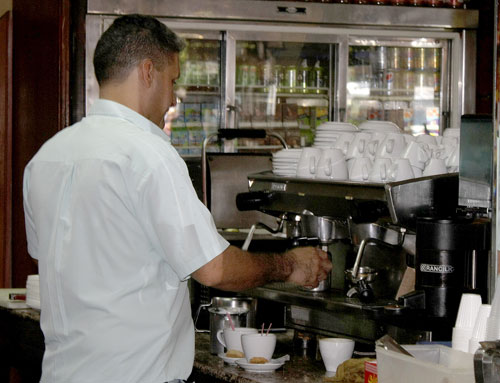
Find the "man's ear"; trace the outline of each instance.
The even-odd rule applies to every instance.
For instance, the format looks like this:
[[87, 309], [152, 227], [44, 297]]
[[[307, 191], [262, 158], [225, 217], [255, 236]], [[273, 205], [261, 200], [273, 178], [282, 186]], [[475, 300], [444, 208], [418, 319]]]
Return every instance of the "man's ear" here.
[[138, 73], [140, 82], [147, 88], [151, 87], [153, 83], [154, 75], [154, 67], [153, 63], [151, 59], [145, 59], [140, 62], [140, 63], [138, 67]]

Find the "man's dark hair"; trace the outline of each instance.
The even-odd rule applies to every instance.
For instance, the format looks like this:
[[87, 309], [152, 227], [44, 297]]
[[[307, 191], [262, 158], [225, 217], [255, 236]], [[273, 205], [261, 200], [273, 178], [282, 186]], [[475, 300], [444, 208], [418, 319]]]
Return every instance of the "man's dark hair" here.
[[141, 61], [148, 58], [152, 60], [154, 65], [160, 70], [166, 65], [170, 55], [181, 51], [184, 47], [184, 42], [176, 34], [155, 18], [148, 16], [133, 14], [117, 18], [109, 28], [103, 33], [96, 46], [93, 62], [96, 76], [99, 85], [111, 80], [120, 80], [126, 77], [133, 68]]

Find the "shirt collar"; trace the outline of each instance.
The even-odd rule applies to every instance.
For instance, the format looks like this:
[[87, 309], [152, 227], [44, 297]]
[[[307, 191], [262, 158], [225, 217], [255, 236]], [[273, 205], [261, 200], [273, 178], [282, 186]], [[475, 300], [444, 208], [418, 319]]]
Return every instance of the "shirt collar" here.
[[88, 116], [96, 115], [117, 117], [128, 121], [145, 131], [155, 134], [170, 143], [170, 139], [166, 133], [151, 121], [135, 111], [119, 103], [105, 99], [97, 99], [92, 105], [89, 111]]

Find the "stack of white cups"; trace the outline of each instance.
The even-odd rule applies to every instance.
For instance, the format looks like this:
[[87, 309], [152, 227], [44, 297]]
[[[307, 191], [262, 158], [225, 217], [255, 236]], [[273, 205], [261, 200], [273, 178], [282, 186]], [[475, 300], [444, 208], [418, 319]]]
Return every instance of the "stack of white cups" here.
[[486, 341], [492, 341], [500, 339], [500, 276], [498, 276], [496, 283], [495, 293], [492, 301], [490, 314], [487, 320], [486, 329]]
[[479, 309], [482, 303], [481, 296], [477, 294], [462, 294], [456, 321], [452, 334], [452, 348], [458, 350], [465, 352], [468, 352], [469, 348], [469, 341], [472, 337], [474, 327]]
[[486, 340], [486, 327], [488, 318], [490, 314], [491, 309], [491, 305], [487, 304], [482, 304], [479, 309], [476, 320], [474, 326], [471, 339], [469, 341], [469, 353], [475, 353], [480, 346], [479, 342]]
[[26, 285], [26, 304], [30, 307], [36, 309], [40, 309], [40, 296], [39, 279], [39, 275], [28, 275]]

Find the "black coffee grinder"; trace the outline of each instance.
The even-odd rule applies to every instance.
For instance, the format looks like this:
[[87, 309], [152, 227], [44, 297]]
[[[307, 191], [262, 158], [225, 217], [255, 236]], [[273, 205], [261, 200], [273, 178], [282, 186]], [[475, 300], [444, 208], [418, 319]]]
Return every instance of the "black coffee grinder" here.
[[487, 297], [488, 258], [490, 247], [490, 226], [488, 221], [466, 217], [443, 218], [417, 218], [415, 270], [416, 272], [415, 289], [423, 291], [425, 301], [424, 308], [426, 316], [430, 318], [448, 318], [451, 322], [455, 320], [462, 293], [471, 293], [480, 294], [486, 303]]
[[412, 262], [415, 269], [415, 290], [399, 298], [398, 307], [404, 308], [399, 319], [408, 327], [432, 332], [433, 340], [450, 340], [461, 298], [463, 293], [472, 293], [481, 295], [484, 303], [488, 302], [488, 270], [490, 247], [490, 221], [486, 219], [476, 219], [466, 216], [446, 217], [448, 218], [424, 217], [418, 218], [416, 224], [416, 239], [415, 256]]

